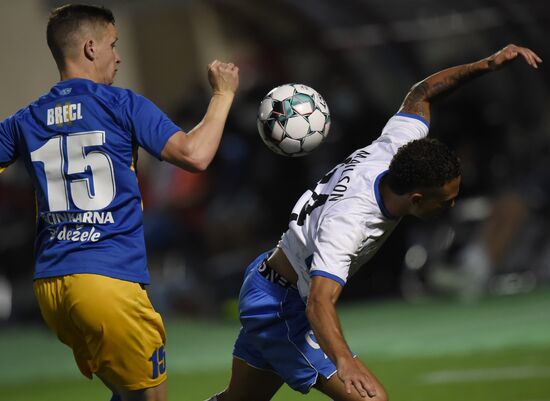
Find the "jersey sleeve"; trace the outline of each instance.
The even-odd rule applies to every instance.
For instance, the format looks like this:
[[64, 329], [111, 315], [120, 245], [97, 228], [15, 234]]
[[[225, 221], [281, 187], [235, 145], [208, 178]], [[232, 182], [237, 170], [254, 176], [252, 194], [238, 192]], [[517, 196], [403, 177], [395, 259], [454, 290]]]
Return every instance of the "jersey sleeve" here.
[[14, 122], [14, 118], [13, 116], [6, 119], [0, 123], [0, 173], [2, 173], [7, 167], [10, 164], [17, 158], [17, 151], [15, 129]]
[[159, 159], [162, 151], [167, 141], [172, 135], [181, 130], [181, 128], [171, 121], [171, 119], [163, 112], [150, 100], [131, 91], [128, 91], [128, 98], [126, 103], [125, 112], [126, 123], [140, 146]]
[[391, 118], [389, 120], [383, 129], [381, 136], [374, 142], [385, 142], [393, 145], [398, 148], [411, 141], [424, 138], [429, 134], [429, 122], [420, 116], [415, 114], [399, 112]]
[[314, 249], [310, 272], [310, 276], [322, 276], [333, 280], [344, 286], [347, 281], [352, 260], [359, 250], [361, 245], [365, 239], [363, 229], [364, 225], [365, 213], [352, 212], [353, 205], [348, 201], [343, 201], [333, 207], [331, 213], [327, 214], [321, 221], [314, 240]]

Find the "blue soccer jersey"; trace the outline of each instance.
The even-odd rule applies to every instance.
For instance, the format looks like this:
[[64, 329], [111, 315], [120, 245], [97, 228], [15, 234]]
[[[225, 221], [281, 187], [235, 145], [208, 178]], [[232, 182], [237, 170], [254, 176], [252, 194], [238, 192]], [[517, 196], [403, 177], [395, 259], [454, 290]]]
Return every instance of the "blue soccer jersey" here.
[[18, 157], [23, 160], [34, 181], [37, 200], [37, 233], [35, 245], [35, 279], [78, 273], [92, 273], [140, 283], [149, 283], [142, 222], [142, 207], [135, 169], [138, 145], [158, 158], [169, 137], [181, 129], [149, 100], [128, 90], [96, 83], [83, 79], [72, 79], [57, 83], [51, 91], [0, 124], [0, 169]]

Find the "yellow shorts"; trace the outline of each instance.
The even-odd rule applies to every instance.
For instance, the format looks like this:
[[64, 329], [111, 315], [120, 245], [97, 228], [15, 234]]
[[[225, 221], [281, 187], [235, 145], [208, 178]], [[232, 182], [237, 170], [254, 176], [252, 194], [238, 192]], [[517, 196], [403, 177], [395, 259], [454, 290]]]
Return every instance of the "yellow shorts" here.
[[126, 391], [138, 390], [156, 386], [166, 380], [165, 331], [161, 317], [153, 308], [145, 290], [140, 284], [92, 274], [76, 274], [59, 277], [39, 279], [34, 282], [34, 289], [43, 317], [50, 328], [62, 342], [71, 347], [78, 366], [82, 373], [90, 379], [94, 373], [109, 384]]

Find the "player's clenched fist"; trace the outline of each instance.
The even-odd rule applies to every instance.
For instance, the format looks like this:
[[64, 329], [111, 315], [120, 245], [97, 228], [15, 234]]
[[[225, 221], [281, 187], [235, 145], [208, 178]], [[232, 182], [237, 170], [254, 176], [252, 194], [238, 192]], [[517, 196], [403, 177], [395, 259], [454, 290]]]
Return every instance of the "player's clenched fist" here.
[[215, 60], [208, 65], [208, 75], [209, 81], [214, 93], [224, 94], [229, 93], [234, 94], [239, 86], [239, 68], [232, 63], [226, 63]]

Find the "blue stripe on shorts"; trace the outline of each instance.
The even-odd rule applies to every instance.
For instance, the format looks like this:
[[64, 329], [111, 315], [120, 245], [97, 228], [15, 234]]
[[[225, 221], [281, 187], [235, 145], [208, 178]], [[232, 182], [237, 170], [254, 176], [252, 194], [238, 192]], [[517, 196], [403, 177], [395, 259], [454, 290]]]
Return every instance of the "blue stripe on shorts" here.
[[319, 374], [328, 379], [336, 372], [336, 367], [321, 349], [316, 340], [305, 313], [305, 305], [296, 289], [283, 287], [269, 281], [258, 273], [258, 268], [270, 253], [266, 252], [258, 257], [248, 266], [240, 293], [239, 310], [242, 327], [235, 344], [233, 355], [256, 368], [276, 372], [291, 388], [306, 394], [316, 382]]

